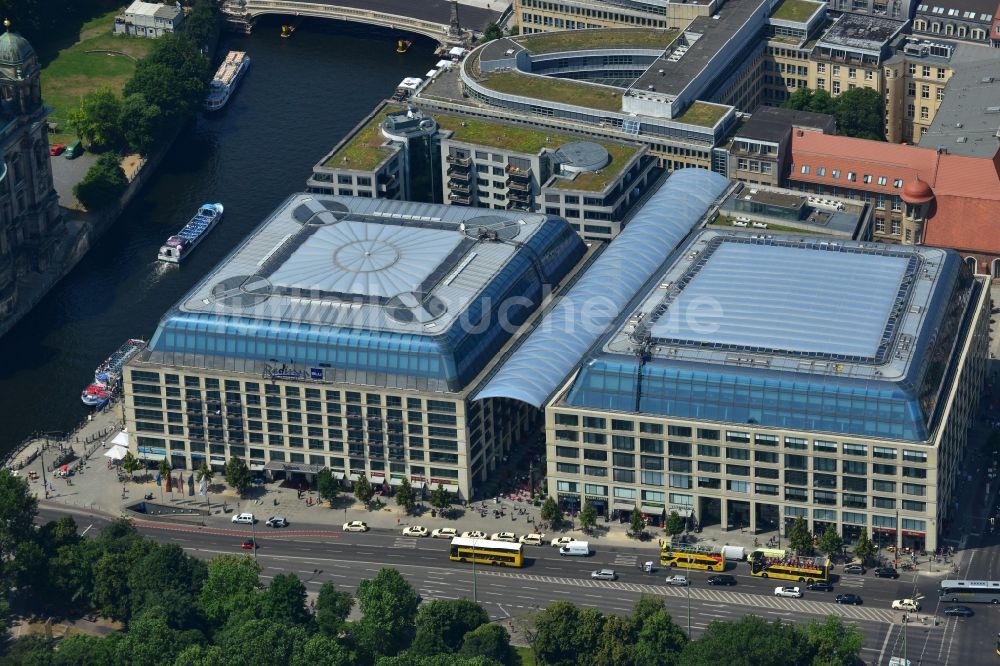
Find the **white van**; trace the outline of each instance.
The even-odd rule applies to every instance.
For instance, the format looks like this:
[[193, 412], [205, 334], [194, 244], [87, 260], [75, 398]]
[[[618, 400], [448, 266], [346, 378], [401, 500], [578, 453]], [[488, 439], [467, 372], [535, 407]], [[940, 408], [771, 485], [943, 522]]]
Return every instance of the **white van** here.
[[232, 517], [232, 523], [245, 524], [254, 524], [256, 521], [254, 515], [251, 513], [240, 513]]
[[589, 543], [585, 541], [573, 541], [559, 548], [559, 552], [561, 556], [586, 556], [590, 555]]

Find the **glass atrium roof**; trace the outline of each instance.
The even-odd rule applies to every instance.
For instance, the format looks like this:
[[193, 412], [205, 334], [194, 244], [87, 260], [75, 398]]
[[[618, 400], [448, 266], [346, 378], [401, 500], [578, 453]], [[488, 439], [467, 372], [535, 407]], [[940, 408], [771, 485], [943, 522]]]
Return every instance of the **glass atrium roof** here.
[[544, 298], [545, 286], [560, 283], [586, 250], [581, 240], [563, 219], [538, 214], [502, 212], [452, 206], [321, 195], [292, 195], [164, 316], [150, 343], [146, 360], [167, 365], [224, 369], [239, 372], [261, 372], [263, 365], [280, 365], [285, 371], [368, 385], [457, 392], [486, 367], [501, 346]]

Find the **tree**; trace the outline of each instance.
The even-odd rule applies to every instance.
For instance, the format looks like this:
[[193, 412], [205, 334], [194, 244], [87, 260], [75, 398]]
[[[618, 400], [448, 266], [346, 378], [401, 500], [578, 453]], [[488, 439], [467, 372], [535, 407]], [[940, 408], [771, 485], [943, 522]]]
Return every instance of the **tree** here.
[[123, 138], [129, 150], [143, 155], [147, 155], [164, 134], [164, 116], [160, 107], [147, 101], [145, 95], [141, 93], [134, 93], [122, 99], [120, 113]]
[[821, 664], [825, 666], [854, 666], [860, 662], [860, 653], [863, 643], [863, 635], [857, 625], [845, 623], [842, 618], [830, 615], [823, 620], [811, 620], [806, 630], [810, 645], [814, 653], [813, 664]]
[[812, 550], [813, 546], [813, 539], [808, 529], [808, 525], [803, 517], [800, 516], [796, 518], [788, 532], [788, 538], [789, 546], [798, 554], [804, 554]]
[[837, 106], [837, 100], [832, 97], [826, 90], [822, 89], [813, 90], [807, 106], [807, 110], [814, 113], [835, 114]]
[[324, 468], [317, 474], [317, 488], [320, 498], [328, 502], [332, 509], [334, 502], [340, 494], [340, 485], [329, 468]]
[[207, 578], [201, 588], [198, 604], [200, 610], [208, 621], [220, 626], [232, 615], [251, 604], [260, 587], [259, 575], [260, 569], [255, 559], [234, 555], [224, 555], [209, 561], [207, 569]]
[[531, 646], [536, 662], [550, 666], [576, 666], [579, 662], [579, 653], [577, 649], [576, 629], [580, 620], [580, 610], [569, 601], [560, 601], [550, 605], [536, 616], [534, 623], [534, 636]]
[[364, 474], [361, 474], [354, 485], [354, 493], [357, 500], [367, 506], [373, 495], [373, 490], [371, 485], [367, 478]]
[[870, 562], [874, 557], [877, 551], [875, 544], [871, 540], [868, 535], [867, 528], [863, 527], [855, 544], [853, 552], [856, 557], [864, 563]]
[[548, 496], [541, 507], [540, 516], [543, 522], [550, 524], [553, 529], [558, 529], [563, 522], [563, 513], [554, 497]]
[[195, 115], [206, 93], [211, 75], [210, 63], [201, 52], [194, 39], [182, 33], [168, 33], [155, 40], [148, 55], [138, 62], [132, 78], [126, 83], [123, 92], [126, 97], [138, 93], [144, 96], [147, 103], [157, 106], [162, 111], [165, 128], [177, 128]]
[[485, 26], [483, 33], [481, 43], [484, 43], [504, 37], [503, 30], [494, 22], [490, 22]]
[[146, 552], [137, 558], [128, 575], [128, 587], [130, 595], [130, 617], [136, 617], [145, 609], [158, 605], [162, 606], [167, 623], [177, 629], [197, 628], [202, 622], [196, 611], [197, 592], [202, 587], [207, 576], [207, 565], [202, 561], [188, 556], [181, 547], [175, 544], [162, 545], [145, 540]]
[[201, 633], [178, 631], [169, 625], [166, 614], [162, 606], [157, 605], [146, 609], [130, 623], [129, 630], [118, 644], [116, 651], [118, 663], [137, 664], [172, 663], [178, 654], [201, 637]]
[[200, 46], [207, 46], [219, 28], [219, 14], [210, 0], [195, 0], [190, 13], [186, 17], [184, 23], [184, 32]]
[[286, 664], [294, 666], [304, 663], [303, 655], [309, 636], [303, 627], [265, 619], [252, 619], [230, 626], [222, 635], [221, 645], [226, 664]]
[[784, 623], [779, 620], [770, 623], [758, 616], [748, 615], [737, 622], [712, 621], [699, 639], [688, 642], [676, 663], [686, 666], [717, 666], [721, 664], [752, 664], [756, 666], [780, 666], [812, 664], [811, 649], [805, 636], [795, 625]]
[[670, 614], [663, 608], [661, 600], [661, 609], [646, 618], [638, 629], [635, 647], [635, 666], [672, 666], [681, 664], [679, 656], [688, 641], [687, 635], [673, 620]]
[[115, 152], [101, 154], [96, 161], [88, 170], [83, 179], [74, 185], [73, 192], [78, 201], [89, 210], [94, 211], [99, 210], [113, 203], [117, 202], [128, 186], [128, 181], [120, 164], [120, 159]]
[[631, 622], [627, 619], [614, 615], [610, 615], [605, 618], [594, 657], [594, 663], [601, 666], [617, 666], [621, 664], [633, 664], [635, 660], [635, 638]]
[[227, 462], [224, 472], [224, 477], [227, 483], [236, 490], [241, 498], [250, 487], [251, 483], [251, 474], [248, 466], [245, 460], [238, 456], [234, 456]]
[[429, 500], [430, 505], [440, 511], [442, 515], [451, 507], [451, 495], [440, 482], [437, 487], [431, 493]]
[[844, 542], [833, 526], [827, 528], [819, 538], [817, 545], [817, 549], [828, 557], [833, 558], [840, 553]]
[[407, 479], [403, 479], [401, 484], [396, 492], [396, 503], [408, 514], [412, 511], [416, 503], [415, 495], [412, 487]]
[[36, 516], [38, 500], [29, 490], [27, 479], [20, 477], [16, 477], [6, 468], [0, 471], [0, 565], [5, 585], [8, 586], [12, 584], [7, 574], [17, 545], [30, 539], [34, 533], [34, 520]]
[[809, 88], [796, 88], [789, 96], [783, 104], [783, 107], [798, 110], [807, 110], [811, 100], [812, 92]]
[[206, 497], [206, 501], [209, 511], [211, 511], [209, 495], [210, 487], [214, 477], [214, 473], [204, 460], [196, 472], [195, 478], [203, 488], [198, 491]]
[[504, 627], [498, 624], [484, 624], [465, 634], [459, 653], [461, 657], [470, 658], [479, 656], [494, 660], [505, 666], [514, 666], [516, 659], [510, 644], [510, 635]]
[[306, 626], [311, 622], [311, 616], [306, 607], [306, 587], [295, 574], [276, 574], [263, 595], [263, 607], [267, 617], [272, 620], [285, 623]]
[[410, 585], [396, 570], [384, 568], [372, 579], [364, 580], [359, 583], [356, 597], [363, 617], [354, 627], [354, 634], [360, 648], [373, 657], [396, 654], [410, 644], [413, 635], [418, 602], [416, 593]]
[[68, 115], [68, 124], [78, 136], [93, 147], [100, 149], [118, 149], [123, 143], [124, 138], [121, 112], [122, 100], [117, 94], [107, 87], [100, 87], [83, 97], [77, 108], [70, 111]]
[[836, 118], [838, 130], [842, 135], [879, 141], [885, 141], [884, 133], [885, 113], [883, 100], [880, 94], [873, 89], [860, 87], [845, 91], [837, 99]]
[[131, 477], [140, 466], [140, 462], [129, 450], [122, 459], [121, 464], [122, 469]]
[[320, 632], [331, 638], [337, 638], [343, 629], [354, 603], [354, 598], [349, 593], [338, 591], [333, 581], [326, 581], [321, 585], [317, 598], [315, 608], [315, 620]]
[[476, 603], [468, 599], [446, 600], [432, 600], [421, 606], [415, 620], [416, 628], [415, 637], [409, 649], [414, 654], [426, 656], [456, 652], [461, 648], [464, 636], [469, 632], [489, 622], [489, 617], [485, 610]]
[[671, 511], [668, 515], [665, 524], [665, 531], [668, 536], [672, 537], [682, 533], [686, 527], [686, 520], [675, 511]]
[[591, 504], [585, 500], [579, 514], [580, 525], [585, 532], [589, 532], [596, 527], [597, 519], [597, 512]]
[[646, 527], [646, 522], [637, 506], [631, 513], [630, 520], [630, 535], [635, 538], [643, 538]]

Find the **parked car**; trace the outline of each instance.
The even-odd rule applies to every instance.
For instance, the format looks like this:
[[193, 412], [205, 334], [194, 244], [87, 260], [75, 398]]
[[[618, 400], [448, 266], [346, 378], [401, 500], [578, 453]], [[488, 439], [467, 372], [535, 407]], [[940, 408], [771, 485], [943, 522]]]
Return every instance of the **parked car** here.
[[257, 548], [257, 544], [253, 538], [244, 540], [241, 546], [242, 549], [248, 549], [252, 550]]
[[821, 591], [826, 592], [833, 591], [833, 587], [830, 583], [824, 582], [815, 582], [807, 585], [807, 590], [812, 591]]
[[344, 523], [342, 529], [346, 532], [365, 532], [369, 530], [369, 528], [365, 522], [357, 520]]
[[545, 535], [543, 534], [527, 534], [520, 537], [520, 543], [527, 545], [544, 545], [545, 543], [544, 539]]
[[462, 532], [461, 536], [462, 538], [479, 539], [483, 539], [487, 537], [487, 533], [480, 531], [475, 530], [471, 531]]
[[232, 516], [232, 523], [243, 524], [253, 524], [257, 522], [253, 514], [251, 513], [240, 513]]
[[50, 156], [57, 156], [62, 154], [66, 149], [66, 145], [56, 144], [51, 146], [49, 152]]
[[616, 572], [612, 569], [601, 569], [591, 572], [591, 579], [608, 580], [616, 580], [617, 576]]
[[689, 585], [689, 581], [687, 577], [683, 575], [672, 575], [665, 578], [665, 584], [673, 586], [685, 586]]
[[967, 617], [971, 617], [974, 615], [974, 611], [970, 607], [964, 606], [951, 606], [944, 609], [944, 613], [946, 616]]
[[874, 576], [880, 578], [884, 578], [895, 579], [899, 577], [898, 573], [895, 568], [889, 567], [879, 567], [874, 570]]
[[711, 576], [707, 579], [707, 583], [710, 585], [732, 586], [737, 584], [737, 580], [734, 576], [726, 574], [719, 574]]
[[561, 547], [566, 545], [574, 541], [574, 538], [569, 536], [562, 536], [556, 538], [552, 540], [550, 545], [554, 547]]
[[68, 159], [75, 159], [84, 153], [84, 149], [81, 140], [77, 140], [68, 145], [64, 153], [64, 157]]
[[776, 587], [774, 591], [774, 596], [794, 598], [801, 598], [803, 594], [800, 588], [796, 586], [797, 587]]
[[862, 605], [862, 599], [858, 595], [850, 593], [846, 594], [838, 594], [835, 599], [835, 602], [839, 604], [854, 605]]
[[265, 524], [270, 527], [275, 528], [280, 528], [288, 526], [288, 522], [286, 518], [282, 516], [273, 516], [268, 518]]
[[893, 610], [915, 611], [919, 611], [921, 607], [917, 601], [912, 599], [898, 599], [893, 601], [892, 602], [891, 606]]
[[496, 541], [516, 543], [518, 540], [517, 534], [510, 532], [496, 532], [498, 533], [493, 533], [490, 537], [491, 540]]
[[450, 528], [447, 527], [443, 528], [437, 528], [432, 531], [431, 536], [433, 538], [453, 538], [457, 536], [457, 530], [454, 528]]
[[866, 573], [866, 568], [862, 565], [858, 563], [852, 563], [844, 566], [843, 573], [852, 574], [860, 574], [862, 575]]
[[412, 525], [404, 528], [402, 533], [404, 536], [417, 537], [424, 537], [428, 536], [429, 532], [425, 527], [417, 525]]

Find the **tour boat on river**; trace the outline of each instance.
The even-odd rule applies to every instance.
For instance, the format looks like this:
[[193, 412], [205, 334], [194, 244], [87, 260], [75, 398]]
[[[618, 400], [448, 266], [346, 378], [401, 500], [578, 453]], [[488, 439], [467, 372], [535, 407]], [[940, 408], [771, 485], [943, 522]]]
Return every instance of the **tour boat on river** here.
[[189, 255], [202, 240], [222, 218], [224, 210], [222, 203], [203, 204], [199, 209], [197, 214], [175, 235], [168, 238], [164, 245], [160, 247], [158, 254], [158, 260], [165, 262], [178, 264]]
[[146, 346], [146, 341], [139, 339], [129, 339], [115, 352], [99, 366], [95, 369], [94, 381], [81, 392], [81, 400], [85, 406], [102, 408], [111, 398], [120, 385], [122, 370], [126, 362], [134, 356]]
[[210, 89], [204, 104], [204, 108], [209, 111], [215, 111], [224, 107], [241, 79], [250, 65], [250, 57], [243, 51], [230, 51], [218, 69], [210, 84]]

